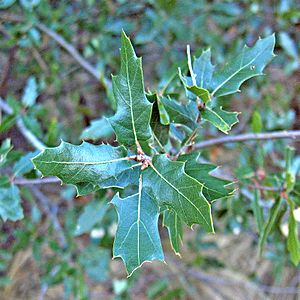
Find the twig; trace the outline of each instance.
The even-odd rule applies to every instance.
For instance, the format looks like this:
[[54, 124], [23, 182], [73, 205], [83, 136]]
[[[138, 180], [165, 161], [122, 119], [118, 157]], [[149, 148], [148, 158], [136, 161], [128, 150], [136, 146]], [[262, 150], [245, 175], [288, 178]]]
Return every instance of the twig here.
[[[30, 131], [27, 129], [21, 117], [19, 117], [21, 116], [17, 117], [17, 121], [16, 123], [18, 128], [21, 133], [32, 146], [39, 150], [43, 150], [46, 146]], [[2, 109], [6, 114], [13, 115], [13, 111], [11, 107], [0, 97], [0, 109]]]
[[37, 23], [36, 26], [38, 28], [54, 40], [72, 56], [81, 66], [84, 69], [90, 74], [97, 80], [100, 80], [101, 76], [101, 73], [95, 68], [86, 60], [85, 60], [75, 48], [72, 44], [68, 43], [65, 39], [54, 31], [47, 27], [43, 24], [41, 23]]
[[282, 188], [278, 187], [273, 187], [258, 185], [251, 184], [247, 184], [248, 187], [254, 189], [256, 189], [264, 191], [270, 191], [277, 192], [275, 191], [279, 192], [282, 191]]
[[[84, 58], [81, 55], [73, 45], [69, 43], [60, 35], [42, 23], [37, 21], [34, 25], [43, 32], [54, 40], [74, 58], [78, 62], [80, 66], [96, 79], [96, 80], [101, 82], [104, 86], [110, 88], [111, 84], [111, 81], [103, 76], [103, 75]], [[0, 19], [7, 21], [14, 22], [21, 22], [25, 21], [21, 16], [9, 14], [1, 14]]]
[[12, 180], [13, 183], [17, 185], [33, 185], [46, 184], [55, 183], [59, 183], [61, 182], [59, 178], [55, 177], [49, 177], [33, 179], [28, 179], [20, 177], [21, 178], [16, 178]]
[[197, 150], [217, 145], [226, 143], [230, 143], [243, 142], [253, 140], [262, 140], [283, 139], [295, 139], [300, 138], [300, 130], [294, 130], [290, 131], [279, 131], [260, 133], [250, 133], [223, 137], [212, 139], [194, 144], [191, 148], [191, 150]]

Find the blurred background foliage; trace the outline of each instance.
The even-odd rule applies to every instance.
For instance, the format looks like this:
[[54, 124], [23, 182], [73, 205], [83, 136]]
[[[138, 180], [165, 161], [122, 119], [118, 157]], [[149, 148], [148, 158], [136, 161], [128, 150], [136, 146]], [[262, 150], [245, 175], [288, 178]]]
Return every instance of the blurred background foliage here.
[[[190, 44], [194, 56], [200, 55], [203, 49], [211, 48], [214, 64], [221, 64], [236, 53], [245, 43], [252, 46], [257, 39], [275, 32], [277, 40], [275, 52], [277, 56], [265, 71], [267, 75], [251, 80], [244, 85], [240, 94], [222, 98], [222, 106], [241, 112], [240, 123], [233, 128], [232, 134], [291, 129], [300, 129], [300, 86], [299, 81], [300, 5], [295, 1], [218, 1], [164, 0], [131, 1], [119, 0], [93, 1], [0, 0], [0, 96], [13, 108], [13, 114], [1, 114], [0, 134], [1, 144], [0, 153], [1, 157], [0, 200], [9, 199], [11, 205], [20, 200], [25, 218], [17, 222], [0, 222], [0, 299], [201, 299], [295, 299], [300, 281], [299, 268], [292, 265], [286, 243], [288, 218], [285, 206], [276, 225], [268, 239], [263, 258], [257, 257], [258, 235], [257, 204], [266, 218], [287, 174], [284, 155], [286, 140], [223, 145], [202, 150], [202, 156], [216, 164], [224, 166], [220, 171], [230, 175], [238, 182], [237, 191], [232, 198], [220, 200], [213, 205], [217, 234], [207, 236], [198, 227], [193, 231], [185, 230], [182, 260], [174, 256], [168, 242], [166, 229], [162, 229], [161, 234], [168, 264], [147, 264], [128, 279], [119, 260], [111, 260], [111, 249], [116, 227], [116, 213], [107, 203], [111, 196], [110, 192], [98, 192], [90, 196], [76, 198], [73, 187], [60, 187], [56, 184], [50, 184], [37, 188], [24, 185], [10, 186], [9, 181], [15, 177], [37, 178], [29, 159], [35, 155], [35, 150], [20, 134], [14, 125], [21, 118], [26, 127], [48, 146], [57, 146], [61, 139], [78, 144], [82, 138], [92, 140], [114, 142], [111, 129], [102, 117], [112, 115], [115, 108], [110, 86], [110, 74], [116, 74], [119, 67], [120, 32], [123, 28], [131, 38], [138, 55], [142, 56], [146, 90], [175, 92], [178, 83], [177, 68], [186, 69], [186, 45]], [[288, 168], [299, 181], [300, 155], [300, 143], [294, 141], [295, 155]], [[197, 140], [204, 140], [222, 135], [216, 129], [205, 124]], [[89, 72], [78, 63], [74, 49], [99, 72]], [[300, 207], [300, 185], [298, 181], [289, 198]], [[256, 183], [270, 189], [255, 190]], [[295, 218], [300, 222], [300, 211], [295, 209]], [[66, 51], [66, 43], [74, 48]]]

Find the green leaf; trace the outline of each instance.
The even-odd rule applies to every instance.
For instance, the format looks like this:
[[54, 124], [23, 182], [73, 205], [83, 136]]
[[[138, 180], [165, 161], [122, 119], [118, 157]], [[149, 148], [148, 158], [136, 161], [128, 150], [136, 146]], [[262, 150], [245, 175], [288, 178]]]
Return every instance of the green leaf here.
[[100, 184], [101, 187], [107, 187], [107, 186], [111, 187], [122, 188], [123, 189], [131, 185], [133, 185], [138, 186], [139, 178], [141, 171], [140, 167], [136, 166], [125, 170], [115, 177], [111, 177]]
[[159, 299], [158, 296], [168, 288], [169, 284], [170, 284], [168, 279], [166, 278], [158, 278], [153, 284], [152, 282], [148, 288], [147, 286], [147, 293], [146, 291], [147, 299]]
[[197, 116], [195, 113], [195, 111], [192, 106], [194, 104], [188, 105], [190, 106], [182, 104], [175, 100], [169, 97], [161, 97], [161, 103], [162, 103], [170, 118], [170, 122], [173, 123], [186, 125], [188, 127], [194, 130], [197, 126], [196, 121]]
[[299, 264], [300, 260], [300, 245], [298, 237], [298, 232], [297, 223], [294, 214], [294, 204], [292, 200], [288, 200], [289, 205], [290, 209], [289, 211], [288, 228], [287, 247], [290, 254], [290, 256], [291, 260], [296, 267]]
[[293, 190], [295, 183], [296, 180], [294, 172], [291, 169], [292, 162], [294, 155], [295, 150], [293, 147], [287, 146], [286, 145], [285, 152], [285, 184], [287, 193], [291, 192]]
[[158, 223], [159, 209], [155, 200], [148, 192], [146, 188], [144, 188], [142, 175], [140, 175], [139, 182], [139, 188], [138, 193], [123, 199], [117, 193], [111, 202], [116, 208], [118, 215], [118, 227], [114, 243], [113, 252], [114, 257], [121, 257], [125, 264], [129, 276], [146, 261], [159, 260], [164, 261], [164, 257], [158, 230]]
[[252, 204], [252, 208], [255, 218], [258, 231], [259, 235], [261, 235], [263, 231], [264, 224], [263, 211], [262, 207], [259, 204], [259, 198], [260, 194], [258, 190], [256, 189], [254, 193], [254, 198]]
[[263, 249], [266, 242], [267, 238], [272, 230], [275, 224], [281, 208], [283, 201], [282, 199], [276, 199], [276, 200], [271, 209], [269, 213], [269, 216], [267, 222], [266, 222], [261, 235], [260, 234], [259, 247], [259, 252], [261, 256], [263, 253]]
[[163, 226], [167, 227], [172, 248], [176, 255], [180, 255], [180, 249], [182, 244], [183, 236], [183, 224], [179, 216], [172, 210], [165, 210], [163, 213]]
[[17, 1], [15, 0], [0, 0], [0, 9], [6, 9], [11, 6]]
[[185, 223], [190, 226], [194, 224], [201, 224], [209, 233], [214, 231], [212, 222], [211, 207], [209, 203], [202, 194], [203, 186], [196, 180], [185, 173], [184, 170], [185, 163], [178, 161], [171, 161], [164, 155], [156, 155], [153, 159], [149, 167], [143, 171], [144, 185], [151, 189], [160, 206], [164, 206], [174, 210]]
[[119, 143], [129, 147], [133, 145], [148, 145], [151, 138], [152, 138], [151, 133], [150, 122], [152, 106], [145, 96], [143, 79], [141, 58], [137, 58], [133, 48], [129, 39], [123, 31], [122, 36], [121, 61], [121, 70], [120, 74], [112, 78], [114, 96], [117, 103], [117, 111], [115, 115], [109, 119], [110, 122], [116, 134]]
[[222, 179], [209, 174], [217, 168], [215, 165], [203, 163], [198, 162], [199, 154], [195, 153], [192, 154], [181, 155], [178, 159], [178, 161], [185, 161], [185, 172], [190, 176], [197, 180], [201, 184], [203, 185], [203, 194], [208, 201], [211, 202], [221, 198], [232, 196], [234, 190], [225, 188], [226, 185], [232, 184], [232, 182], [228, 180]]
[[197, 97], [198, 97], [205, 103], [206, 103], [211, 100], [210, 95], [208, 90], [200, 87], [194, 84], [191, 77], [183, 76], [180, 69], [179, 70], [179, 76], [182, 82], [187, 90], [193, 94], [191, 96], [191, 94], [187, 92], [187, 95], [190, 100], [196, 101]]
[[257, 133], [261, 132], [262, 130], [262, 121], [260, 113], [257, 111], [255, 111], [252, 116], [251, 124], [252, 132]]
[[193, 68], [192, 65], [190, 51], [189, 45], [187, 48], [187, 52], [189, 71], [192, 76], [183, 76], [179, 67], [179, 76], [185, 87], [191, 93], [187, 93], [188, 98], [196, 102], [198, 96], [204, 103], [208, 103], [211, 99], [209, 91], [205, 87], [211, 82], [212, 75], [214, 68], [211, 63], [211, 59], [210, 50], [204, 51], [200, 57], [194, 60]]
[[12, 115], [4, 115], [6, 116], [1, 116], [0, 129], [0, 134], [4, 133], [6, 131], [11, 128], [11, 127], [15, 125], [17, 118], [16, 116]]
[[38, 95], [38, 88], [36, 80], [36, 78], [32, 76], [30, 76], [27, 81], [26, 84], [26, 85], [22, 98], [22, 102], [25, 107], [30, 107], [34, 105], [37, 97]]
[[255, 76], [262, 75], [263, 69], [265, 68], [266, 64], [270, 62], [274, 56], [273, 52], [275, 43], [275, 36], [274, 34], [263, 39], [259, 39], [254, 46], [250, 48], [245, 45], [243, 49], [239, 55], [235, 56], [233, 60], [226, 64], [222, 70], [216, 71], [213, 77], [211, 85], [212, 93], [211, 91], [211, 96], [215, 96], [218, 97], [228, 95], [239, 91], [241, 84], [248, 79]]
[[[126, 148], [122, 147], [113, 147], [109, 145], [94, 145], [84, 142], [80, 145], [74, 145], [64, 142], [63, 142], [57, 147], [51, 148], [47, 148], [38, 155], [32, 159], [35, 166], [44, 176], [57, 176], [66, 184], [72, 184], [76, 186], [78, 194], [82, 194], [88, 192], [99, 189], [103, 181], [111, 177], [115, 177], [123, 171], [130, 168], [134, 162], [128, 160]], [[89, 189], [85, 189], [88, 184]]]
[[7, 138], [2, 143], [0, 149], [0, 167], [1, 167], [5, 164], [7, 160], [7, 156], [10, 151], [12, 150], [13, 146], [11, 144], [11, 140]]
[[208, 91], [208, 90], [198, 87], [194, 85], [190, 86], [186, 85], [186, 88], [191, 92], [198, 97], [205, 103], [209, 102], [211, 100], [210, 95]]
[[87, 232], [90, 232], [97, 223], [101, 223], [102, 220], [108, 208], [108, 207], [107, 203], [98, 199], [95, 199], [86, 205], [83, 212], [78, 219], [74, 235], [77, 236]]
[[31, 159], [38, 154], [38, 151], [34, 151], [36, 152], [29, 152], [25, 155], [20, 158], [15, 164], [13, 168], [14, 177], [15, 176], [21, 176], [31, 171], [34, 167], [32, 163]]
[[12, 185], [8, 188], [0, 188], [0, 215], [3, 220], [4, 221], [8, 220], [15, 221], [22, 219], [24, 217], [23, 212], [23, 210], [20, 203], [21, 199], [20, 200], [19, 189], [14, 185]]
[[82, 252], [80, 254], [79, 258], [79, 262], [84, 268], [87, 274], [93, 281], [98, 282], [102, 282], [108, 279], [109, 271], [110, 254], [110, 250], [106, 249], [102, 249], [94, 245], [90, 245]]
[[212, 78], [214, 70], [214, 67], [211, 62], [211, 53], [210, 49], [207, 50], [202, 52], [201, 56], [195, 59], [193, 65], [193, 70], [196, 77], [197, 86], [201, 88], [208, 89], [210, 85]]
[[108, 138], [112, 136], [114, 132], [109, 122], [106, 118], [102, 118], [95, 120], [91, 121], [91, 125], [86, 128], [85, 128], [81, 134], [80, 138], [84, 140], [90, 139], [93, 140], [97, 140], [105, 138]]
[[205, 107], [205, 108], [201, 110], [201, 115], [202, 119], [206, 120], [212, 124], [220, 130], [226, 134], [229, 132], [234, 124], [238, 123], [238, 118], [236, 117], [240, 114], [237, 112], [228, 112], [222, 109], [222, 107], [216, 107], [212, 109], [208, 107]]
[[[167, 144], [168, 141], [169, 127], [168, 125], [165, 125], [161, 122], [162, 118], [166, 121], [166, 115], [168, 119], [169, 117], [166, 111], [161, 113], [162, 110], [165, 110], [163, 106], [157, 97], [155, 101], [154, 99], [153, 106], [151, 120], [151, 122], [150, 122], [153, 133], [154, 140], [162, 149], [163, 151], [163, 146]], [[163, 117], [160, 116], [163, 115]]]

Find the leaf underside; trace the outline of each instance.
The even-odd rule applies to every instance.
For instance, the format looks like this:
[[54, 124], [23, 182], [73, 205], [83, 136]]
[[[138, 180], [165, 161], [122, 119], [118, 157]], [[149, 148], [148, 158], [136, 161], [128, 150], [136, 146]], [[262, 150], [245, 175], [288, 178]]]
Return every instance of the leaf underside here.
[[11, 220], [12, 221], [16, 221], [21, 219], [24, 217], [23, 212], [23, 210], [20, 203], [21, 201], [19, 193], [19, 189], [14, 185], [9, 186], [11, 187], [5, 188], [0, 188], [0, 217], [1, 217], [3, 221]]
[[180, 255], [180, 249], [182, 244], [183, 236], [183, 225], [182, 221], [178, 215], [172, 210], [165, 210], [163, 214], [163, 225], [168, 228], [169, 237], [173, 251], [178, 255]]
[[114, 257], [121, 257], [125, 263], [127, 271], [130, 276], [134, 270], [141, 266], [144, 262], [148, 261], [159, 260], [164, 261], [164, 257], [158, 230], [158, 225], [159, 209], [156, 202], [143, 186], [143, 179], [141, 174], [140, 176], [138, 193], [123, 199], [117, 194], [111, 202], [116, 208], [118, 215], [118, 227], [114, 243], [113, 252]]

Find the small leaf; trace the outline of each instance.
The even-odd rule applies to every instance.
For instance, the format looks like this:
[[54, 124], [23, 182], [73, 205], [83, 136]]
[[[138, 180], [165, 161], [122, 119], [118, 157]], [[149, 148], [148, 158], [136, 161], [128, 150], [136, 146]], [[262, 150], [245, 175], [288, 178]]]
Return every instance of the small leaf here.
[[252, 204], [252, 208], [255, 218], [258, 231], [259, 235], [261, 235], [263, 231], [264, 223], [263, 212], [262, 208], [259, 204], [259, 198], [260, 194], [258, 190], [255, 190], [254, 194], [254, 198]]
[[280, 32], [279, 35], [279, 42], [281, 46], [285, 51], [288, 55], [296, 61], [298, 60], [298, 53], [297, 46], [295, 42], [289, 35], [287, 32]]
[[165, 210], [163, 214], [163, 225], [168, 228], [169, 237], [173, 251], [176, 253], [174, 254], [180, 255], [180, 249], [182, 244], [183, 236], [183, 224], [179, 216], [172, 210]]
[[202, 119], [206, 120], [211, 123], [221, 131], [227, 134], [231, 129], [234, 124], [238, 123], [238, 118], [236, 117], [240, 114], [237, 112], [228, 112], [222, 109], [222, 107], [216, 107], [212, 109], [207, 107], [202, 110], [201, 111], [201, 115]]
[[9, 139], [5, 139], [2, 143], [0, 149], [0, 167], [1, 167], [5, 164], [7, 160], [7, 156], [10, 151], [12, 150], [13, 146], [11, 144], [11, 140]]
[[164, 261], [164, 257], [158, 230], [158, 222], [159, 210], [156, 202], [143, 186], [143, 179], [141, 174], [139, 181], [139, 188], [138, 193], [123, 199], [116, 195], [111, 202], [116, 207], [119, 222], [114, 244], [113, 251], [114, 257], [121, 257], [125, 264], [129, 276], [146, 261], [159, 260]]
[[196, 80], [197, 84], [200, 88], [208, 89], [210, 85], [212, 78], [214, 70], [214, 67], [211, 62], [211, 53], [210, 49], [207, 50], [202, 52], [201, 56], [195, 59], [193, 65], [193, 70], [196, 76]]
[[16, 1], [17, 0], [0, 0], [0, 9], [6, 9], [13, 5]]
[[226, 64], [223, 69], [219, 71], [215, 71], [212, 81], [211, 86], [212, 91], [210, 96], [214, 96], [218, 97], [228, 95], [237, 92], [244, 81], [250, 78], [255, 76], [262, 75], [263, 69], [265, 68], [266, 64], [270, 62], [274, 56], [273, 52], [275, 43], [275, 36], [274, 34], [263, 39], [259, 39], [254, 46], [250, 48], [245, 45], [243, 49], [240, 54], [236, 56], [233, 60]]
[[23, 210], [20, 203], [21, 199], [20, 200], [19, 189], [14, 185], [12, 185], [8, 188], [0, 188], [0, 215], [4, 222], [8, 220], [15, 221], [22, 219], [24, 217], [23, 212]]
[[40, 3], [40, 0], [20, 0], [20, 4], [26, 9], [30, 10], [30, 11]]
[[291, 192], [293, 190], [295, 183], [296, 180], [294, 172], [291, 171], [292, 162], [294, 155], [295, 149], [289, 146], [286, 146], [285, 151], [285, 184], [287, 193]]
[[102, 118], [95, 120], [91, 121], [91, 125], [86, 128], [85, 128], [81, 134], [80, 138], [84, 140], [89, 140], [87, 139], [93, 140], [97, 140], [111, 137], [112, 136], [114, 132], [109, 122], [106, 118]]
[[199, 154], [195, 153], [191, 154], [181, 155], [178, 159], [178, 161], [185, 161], [185, 172], [190, 176], [197, 180], [201, 184], [203, 185], [203, 194], [208, 201], [211, 202], [221, 198], [232, 196], [234, 190], [225, 188], [224, 186], [228, 185], [233, 183], [230, 181], [226, 180], [210, 175], [210, 173], [214, 171], [217, 167], [211, 164], [203, 163], [198, 162]]
[[186, 105], [182, 104], [175, 100], [169, 97], [161, 97], [161, 103], [162, 103], [170, 118], [170, 122], [173, 123], [182, 124], [194, 130], [197, 126], [196, 122], [197, 114], [194, 113], [198, 111], [192, 108], [196, 108], [191, 106], [194, 104]]
[[30, 107], [34, 105], [37, 97], [38, 95], [38, 88], [36, 80], [36, 78], [32, 76], [30, 76], [27, 81], [26, 84], [26, 85], [22, 98], [22, 102], [25, 107]]
[[198, 96], [204, 103], [208, 103], [211, 99], [209, 91], [205, 87], [211, 82], [212, 75], [214, 68], [211, 63], [210, 54], [210, 50], [204, 51], [200, 57], [194, 60], [193, 68], [192, 65], [190, 51], [189, 45], [187, 48], [187, 52], [189, 71], [191, 76], [183, 76], [179, 67], [179, 76], [185, 87], [191, 93], [187, 93], [188, 98], [196, 102]]
[[94, 225], [101, 223], [102, 220], [108, 208], [108, 206], [105, 202], [98, 199], [95, 199], [86, 205], [83, 212], [78, 219], [75, 232], [74, 233], [75, 236], [78, 236], [84, 233], [89, 232], [93, 229]]
[[[161, 121], [162, 119], [161, 115], [163, 115], [163, 117], [164, 121], [168, 121], [165, 119], [169, 118], [169, 117], [164, 107], [157, 97], [156, 95], [153, 105], [151, 120], [150, 124], [153, 132], [154, 141], [158, 143], [159, 146], [163, 149], [162, 145], [163, 146], [167, 144], [168, 140], [169, 127], [168, 125], [164, 125]], [[165, 111], [163, 112], [161, 114], [161, 111]]]
[[11, 128], [11, 127], [15, 125], [17, 119], [16, 116], [12, 115], [4, 115], [6, 116], [1, 116], [0, 127], [0, 134], [4, 133], [6, 131]]
[[102, 249], [94, 245], [90, 245], [82, 252], [80, 254], [79, 258], [79, 262], [84, 268], [87, 274], [93, 281], [98, 282], [102, 282], [108, 279], [109, 271], [110, 254], [110, 250], [106, 249]]
[[[58, 147], [48, 148], [32, 159], [35, 166], [45, 176], [57, 176], [66, 184], [72, 184], [76, 186], [78, 193], [82, 195], [83, 192], [89, 192], [97, 190], [101, 187], [101, 183], [105, 180], [111, 177], [115, 177], [122, 172], [132, 166], [133, 162], [127, 159], [127, 150], [123, 147], [113, 147], [105, 144], [96, 146], [85, 142], [78, 146], [63, 142]], [[89, 189], [85, 189], [88, 183]]]
[[206, 103], [211, 100], [210, 95], [208, 90], [197, 86], [198, 85], [193, 84], [192, 79], [191, 77], [184, 76], [181, 74], [181, 70], [179, 68], [179, 76], [184, 85], [187, 90], [188, 91], [192, 93], [192, 95], [189, 93], [187, 93], [188, 98], [191, 100], [196, 101], [197, 97], [198, 97], [205, 103]]
[[36, 152], [30, 152], [20, 158], [15, 164], [13, 168], [14, 177], [15, 176], [21, 176], [31, 171], [34, 167], [32, 162], [31, 159], [38, 154], [38, 151], [34, 151]]
[[170, 160], [164, 155], [158, 155], [153, 158], [151, 165], [147, 169], [143, 171], [144, 185], [151, 189], [160, 206], [164, 206], [174, 210], [185, 223], [190, 226], [194, 224], [201, 224], [209, 233], [214, 231], [212, 222], [211, 211], [211, 207], [209, 203], [202, 194], [203, 186], [195, 179], [187, 175], [184, 171], [184, 162]]
[[252, 116], [251, 124], [252, 132], [257, 133], [261, 132], [262, 130], [262, 121], [261, 116], [258, 111], [255, 111]]
[[290, 207], [288, 223], [288, 228], [287, 247], [290, 254], [290, 256], [291, 260], [296, 267], [299, 264], [300, 260], [300, 245], [298, 237], [298, 232], [297, 223], [295, 219], [294, 212], [294, 204], [292, 200], [288, 200], [289, 205]]
[[211, 100], [210, 95], [208, 91], [208, 90], [195, 86], [190, 86], [186, 85], [186, 88], [191, 92], [198, 97], [205, 103], [209, 102]]
[[151, 134], [150, 122], [152, 106], [145, 96], [141, 58], [137, 58], [133, 48], [129, 39], [123, 31], [122, 36], [121, 61], [121, 70], [120, 74], [112, 78], [114, 96], [117, 103], [117, 111], [115, 115], [109, 119], [110, 122], [116, 134], [119, 143], [129, 147], [133, 145], [144, 144], [147, 146], [152, 137]]
[[263, 253], [264, 246], [266, 242], [267, 238], [272, 230], [275, 224], [281, 208], [283, 201], [282, 199], [276, 199], [276, 200], [271, 209], [269, 213], [269, 216], [267, 221], [264, 226], [262, 233], [260, 236], [259, 245], [259, 252], [261, 256]]

